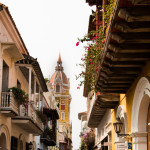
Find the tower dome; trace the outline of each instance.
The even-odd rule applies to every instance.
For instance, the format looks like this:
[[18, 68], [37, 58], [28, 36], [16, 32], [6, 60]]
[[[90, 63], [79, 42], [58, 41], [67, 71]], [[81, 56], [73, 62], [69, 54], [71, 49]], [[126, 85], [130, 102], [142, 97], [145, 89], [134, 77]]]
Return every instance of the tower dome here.
[[66, 75], [63, 71], [62, 62], [60, 52], [59, 55], [57, 62], [57, 66], [55, 67], [55, 71], [50, 80], [50, 83], [55, 87], [57, 85], [62, 86], [63, 89], [66, 90], [64, 89], [69, 89], [70, 87], [69, 79], [68, 79]]

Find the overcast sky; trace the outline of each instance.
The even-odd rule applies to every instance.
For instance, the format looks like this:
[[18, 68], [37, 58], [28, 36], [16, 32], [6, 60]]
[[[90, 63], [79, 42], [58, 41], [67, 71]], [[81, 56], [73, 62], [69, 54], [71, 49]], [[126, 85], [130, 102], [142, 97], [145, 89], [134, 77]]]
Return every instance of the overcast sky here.
[[70, 80], [71, 87], [70, 94], [72, 95], [71, 110], [71, 119], [73, 127], [73, 150], [79, 148], [80, 140], [79, 136], [80, 132], [81, 124], [78, 118], [78, 113], [86, 110], [86, 100], [83, 96], [83, 88], [77, 89], [79, 81], [76, 81], [75, 76], [81, 72], [81, 68], [75, 65], [81, 63], [81, 58], [84, 53], [84, 49], [82, 45], [76, 46], [77, 39], [82, 37], [86, 34], [88, 30], [88, 26], [89, 16], [94, 8], [90, 7], [86, 2], [86, 0], [1, 0], [1, 3], [5, 4], [8, 7], [11, 14], [21, 35], [24, 42], [31, 56], [38, 59], [40, 65], [45, 78], [51, 77], [54, 72], [59, 53], [60, 52], [61, 54], [64, 70], [65, 73]]

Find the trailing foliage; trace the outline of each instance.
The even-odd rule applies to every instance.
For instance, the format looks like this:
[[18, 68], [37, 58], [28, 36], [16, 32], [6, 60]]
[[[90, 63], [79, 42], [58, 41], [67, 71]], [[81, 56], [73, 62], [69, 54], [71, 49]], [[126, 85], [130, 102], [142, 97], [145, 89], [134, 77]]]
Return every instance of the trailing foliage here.
[[95, 143], [95, 135], [93, 130], [89, 130], [91, 131], [87, 131], [83, 136], [81, 139], [81, 143], [80, 148], [82, 150], [86, 150], [84, 149], [90, 150], [94, 147]]
[[39, 110], [35, 110], [37, 111], [37, 114], [45, 126], [47, 123], [47, 117], [44, 113], [43, 115], [43, 112]]
[[[81, 80], [79, 86], [82, 86], [82, 84], [86, 84], [86, 85], [88, 92], [93, 91], [97, 91], [96, 87], [95, 87], [99, 69], [100, 69], [100, 64], [101, 58], [103, 51], [105, 42], [106, 34], [106, 30], [109, 25], [110, 20], [114, 7], [114, 2], [113, 0], [109, 0], [107, 4], [104, 7], [103, 5], [104, 19], [104, 25], [101, 19], [97, 24], [98, 30], [94, 31], [92, 31], [86, 35], [81, 39], [78, 38], [79, 41], [76, 44], [76, 46], [80, 45], [80, 43], [84, 43], [87, 45], [83, 47], [85, 48], [85, 53], [84, 56], [81, 58], [82, 62], [82, 63], [78, 65], [84, 70], [80, 73], [80, 74], [76, 76], [76, 79], [82, 78], [84, 80]], [[80, 88], [78, 87], [77, 87], [78, 89]], [[96, 20], [95, 18], [94, 21]]]
[[26, 108], [29, 101], [28, 100], [28, 94], [25, 93], [25, 91], [17, 87], [13, 87], [9, 89], [12, 90], [12, 94], [13, 93], [15, 97], [14, 97], [16, 101], [17, 101], [19, 105], [23, 104]]
[[52, 135], [53, 134], [53, 130], [48, 127], [46, 127], [44, 131], [45, 132], [49, 135]]

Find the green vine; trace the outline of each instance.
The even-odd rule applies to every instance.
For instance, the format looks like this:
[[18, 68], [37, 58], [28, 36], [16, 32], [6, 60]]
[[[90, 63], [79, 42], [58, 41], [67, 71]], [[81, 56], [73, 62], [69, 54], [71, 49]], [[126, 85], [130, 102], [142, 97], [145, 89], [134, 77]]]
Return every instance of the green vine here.
[[[104, 47], [105, 41], [106, 36], [105, 31], [109, 25], [110, 19], [111, 19], [111, 15], [114, 9], [114, 1], [112, 0], [108, 0], [108, 3], [104, 6], [103, 6], [104, 18], [104, 22], [101, 20], [99, 20], [97, 25], [96, 25], [98, 28], [98, 30], [94, 31], [92, 31], [86, 35], [81, 39], [78, 38], [78, 42], [76, 44], [77, 47], [80, 43], [86, 43], [86, 46], [84, 46], [85, 52], [84, 56], [81, 58], [82, 62], [82, 63], [78, 65], [81, 67], [83, 71], [78, 75], [76, 76], [76, 80], [80, 78], [84, 79], [80, 81], [79, 86], [82, 86], [83, 84], [87, 84], [86, 85], [88, 92], [92, 91], [96, 92], [97, 90], [95, 86], [98, 73], [98, 71], [100, 68], [101, 55]], [[95, 13], [95, 18], [97, 14], [98, 13]], [[92, 21], [96, 21], [96, 17], [95, 19]]]
[[47, 117], [42, 111], [38, 110], [36, 110], [38, 117], [40, 118], [44, 125], [48, 124], [47, 123]]

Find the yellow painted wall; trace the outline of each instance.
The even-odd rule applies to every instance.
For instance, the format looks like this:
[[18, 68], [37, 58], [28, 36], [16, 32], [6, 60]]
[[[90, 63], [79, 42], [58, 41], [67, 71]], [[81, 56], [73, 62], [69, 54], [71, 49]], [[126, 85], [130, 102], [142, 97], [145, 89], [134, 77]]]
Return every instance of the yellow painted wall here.
[[[135, 79], [135, 80], [129, 89], [126, 94], [120, 94], [120, 101], [119, 105], [124, 105], [126, 108], [127, 113], [128, 125], [128, 130], [129, 132], [127, 133], [131, 133], [131, 118], [132, 110], [132, 106], [134, 95], [135, 89], [138, 82], [141, 77], [146, 76], [150, 76], [150, 62], [147, 62], [147, 63], [143, 68], [137, 79]], [[114, 144], [115, 138], [115, 134], [114, 127], [112, 127], [112, 150], [115, 150], [115, 146]], [[113, 110], [112, 111], [112, 123], [115, 122], [116, 118], [116, 114], [118, 106]]]

